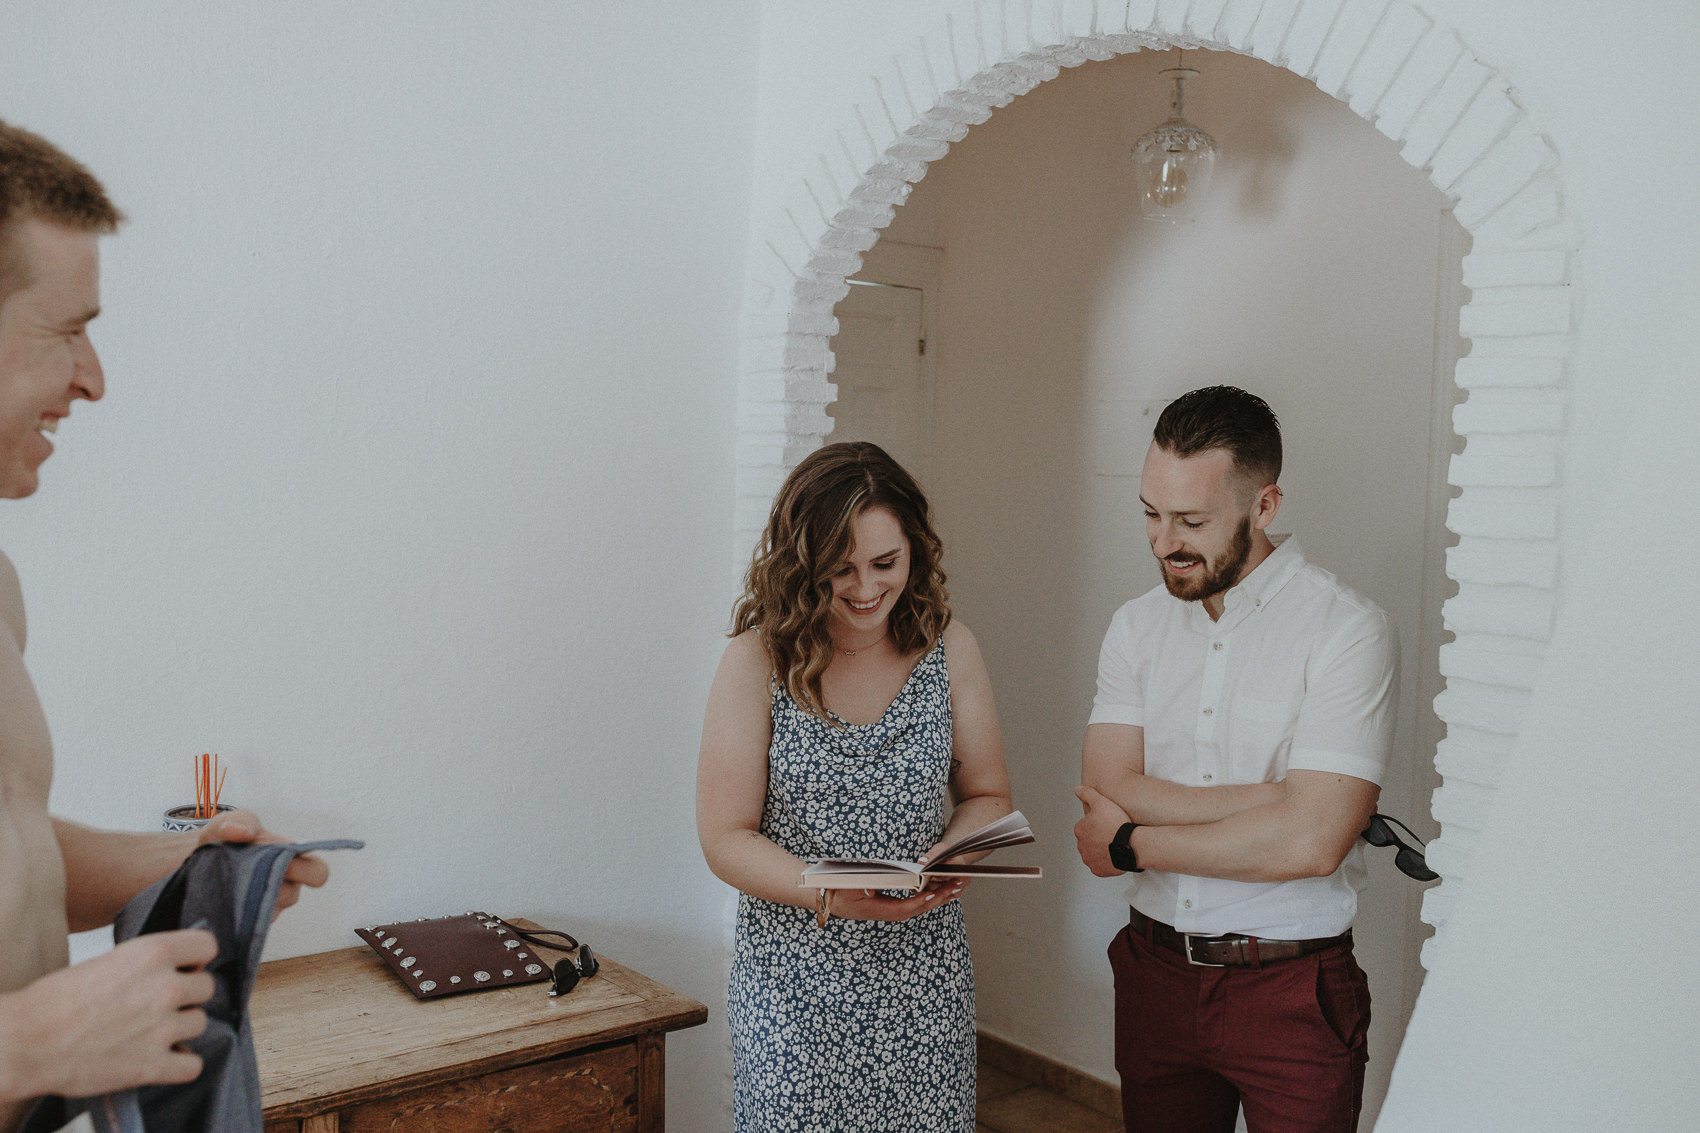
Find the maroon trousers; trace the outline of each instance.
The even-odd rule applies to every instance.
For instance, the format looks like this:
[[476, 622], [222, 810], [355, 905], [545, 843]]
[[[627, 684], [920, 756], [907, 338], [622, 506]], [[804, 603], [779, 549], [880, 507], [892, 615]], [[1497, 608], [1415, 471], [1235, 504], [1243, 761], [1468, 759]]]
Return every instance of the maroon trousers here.
[[1242, 1104], [1249, 1133], [1354, 1133], [1360, 1113], [1370, 1014], [1368, 984], [1348, 941], [1314, 954], [1257, 967], [1200, 967], [1124, 928], [1109, 947], [1116, 1001], [1116, 1065], [1121, 1077], [1126, 1133], [1232, 1133]]

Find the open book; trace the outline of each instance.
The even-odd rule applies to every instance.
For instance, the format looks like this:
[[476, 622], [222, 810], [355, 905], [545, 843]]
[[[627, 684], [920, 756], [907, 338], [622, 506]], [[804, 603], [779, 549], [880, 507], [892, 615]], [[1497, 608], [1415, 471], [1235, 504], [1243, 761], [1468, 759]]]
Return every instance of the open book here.
[[942, 848], [930, 864], [880, 859], [827, 859], [812, 863], [802, 871], [801, 887], [818, 889], [839, 889], [919, 890], [928, 879], [936, 877], [1041, 877], [1041, 867], [951, 863], [949, 859], [956, 856], [1034, 842], [1035, 836], [1021, 812], [1015, 811]]

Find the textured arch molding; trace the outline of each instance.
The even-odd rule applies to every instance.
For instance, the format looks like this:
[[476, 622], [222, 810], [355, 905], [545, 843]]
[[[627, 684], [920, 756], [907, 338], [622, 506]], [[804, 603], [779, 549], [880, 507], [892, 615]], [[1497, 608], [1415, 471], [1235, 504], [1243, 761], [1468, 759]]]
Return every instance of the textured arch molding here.
[[833, 310], [862, 259], [928, 165], [1000, 107], [1071, 66], [1143, 49], [1206, 48], [1253, 56], [1308, 78], [1402, 146], [1403, 156], [1455, 202], [1455, 216], [1474, 239], [1463, 273], [1470, 294], [1459, 329], [1472, 343], [1454, 378], [1468, 396], [1452, 419], [1465, 449], [1450, 462], [1449, 481], [1461, 490], [1450, 504], [1446, 526], [1460, 537], [1446, 564], [1459, 592], [1442, 607], [1445, 625], [1456, 637], [1439, 656], [1446, 684], [1434, 707], [1448, 729], [1435, 758], [1445, 781], [1432, 802], [1443, 833], [1430, 846], [1430, 859], [1448, 880], [1426, 894], [1422, 917], [1442, 931], [1523, 716], [1551, 629], [1558, 581], [1561, 462], [1566, 436], [1566, 367], [1573, 335], [1572, 272], [1578, 241], [1564, 211], [1556, 153], [1530, 123], [1504, 79], [1474, 56], [1456, 33], [1402, 0], [995, 0], [961, 5], [878, 73], [784, 206], [759, 234], [772, 258], [759, 259], [748, 286], [739, 399], [737, 546], [747, 553], [784, 474], [831, 431]]

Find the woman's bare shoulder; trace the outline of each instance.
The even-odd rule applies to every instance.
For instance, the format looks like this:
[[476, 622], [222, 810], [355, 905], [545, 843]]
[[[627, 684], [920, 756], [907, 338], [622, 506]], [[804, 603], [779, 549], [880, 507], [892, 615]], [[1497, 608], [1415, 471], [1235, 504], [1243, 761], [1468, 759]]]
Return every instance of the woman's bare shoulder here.
[[959, 621], [953, 620], [942, 635], [946, 659], [952, 679], [953, 688], [959, 685], [966, 689], [977, 688], [989, 680], [986, 663], [976, 639], [968, 627]]
[[743, 677], [759, 677], [763, 679], [771, 672], [771, 662], [759, 632], [753, 628], [735, 635], [728, 642], [722, 654], [721, 669]]
[[942, 633], [942, 640], [947, 653], [971, 651], [978, 654], [978, 643], [970, 629], [960, 620], [953, 618]]

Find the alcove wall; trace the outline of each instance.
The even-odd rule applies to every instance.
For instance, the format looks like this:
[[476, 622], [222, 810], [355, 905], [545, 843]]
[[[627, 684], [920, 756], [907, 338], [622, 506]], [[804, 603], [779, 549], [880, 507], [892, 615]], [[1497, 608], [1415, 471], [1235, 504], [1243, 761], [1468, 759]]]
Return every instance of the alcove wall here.
[[[983, 1030], [1112, 1080], [1109, 975], [1102, 951], [1125, 917], [1121, 881], [1091, 879], [1075, 860], [1072, 839], [1080, 739], [1091, 701], [1098, 642], [1116, 605], [1160, 582], [1144, 539], [1137, 473], [1155, 416], [1166, 399], [1195, 386], [1229, 380], [1265, 394], [1285, 417], [1286, 497], [1274, 531], [1296, 533], [1309, 559], [1338, 572], [1393, 614], [1404, 648], [1397, 752], [1380, 806], [1426, 828], [1438, 723], [1433, 714], [1445, 576], [1442, 543], [1463, 237], [1446, 200], [1375, 130], [1299, 76], [1242, 55], [1190, 52], [1189, 117], [1209, 128], [1224, 150], [1204, 213], [1195, 225], [1164, 226], [1139, 219], [1127, 151], [1133, 138], [1166, 114], [1168, 52], [1148, 51], [1081, 65], [1011, 104], [930, 167], [855, 278], [903, 282], [914, 245], [939, 249], [924, 326], [933, 397], [931, 451], [904, 454], [922, 469], [946, 543], [954, 607], [978, 635], [994, 677], [1018, 802], [1042, 836], [1022, 860], [1042, 861], [1051, 880], [1043, 886], [981, 885], [968, 896]], [[1377, 854], [1356, 931], [1377, 1004], [1366, 1112], [1373, 1119], [1421, 978], [1420, 889]], [[879, 401], [850, 397], [833, 405], [834, 440], [881, 436]], [[833, 339], [840, 390], [861, 374], [842, 335]]]
[[[1425, 9], [1393, 0], [1251, 0], [1049, 4], [1024, 2], [933, 4], [923, 14], [882, 7], [894, 51], [859, 84], [826, 68], [815, 84], [837, 81], [849, 103], [835, 122], [809, 121], [770, 97], [763, 105], [771, 143], [757, 152], [788, 154], [785, 163], [758, 168], [758, 204], [746, 301], [744, 375], [740, 390], [739, 509], [735, 556], [742, 560], [783, 472], [831, 430], [833, 308], [932, 164], [1011, 104], [1071, 68], [1147, 49], [1206, 48], [1255, 57], [1309, 81], [1395, 144], [1401, 160], [1448, 199], [1472, 249], [1463, 261], [1465, 300], [1455, 329], [1470, 341], [1454, 375], [1462, 399], [1450, 415], [1462, 449], [1444, 462], [1452, 497], [1426, 543], [1428, 553], [1456, 537], [1445, 558], [1444, 628], [1456, 638], [1437, 651], [1444, 686], [1431, 701], [1447, 735], [1436, 746], [1435, 766], [1447, 777], [1432, 806], [1443, 828], [1429, 855], [1448, 880], [1425, 894], [1421, 917], [1441, 929], [1423, 952], [1430, 959], [1444, 940], [1444, 922], [1472, 868], [1471, 853], [1519, 731], [1550, 632], [1560, 576], [1559, 462], [1570, 428], [1564, 409], [1573, 329], [1571, 281], [1577, 237], [1566, 215], [1556, 156], [1499, 73]], [[783, 43], [796, 20], [769, 13], [769, 39]], [[879, 20], [843, 34], [877, 39]], [[797, 82], [788, 72], [770, 76], [769, 92]]]

